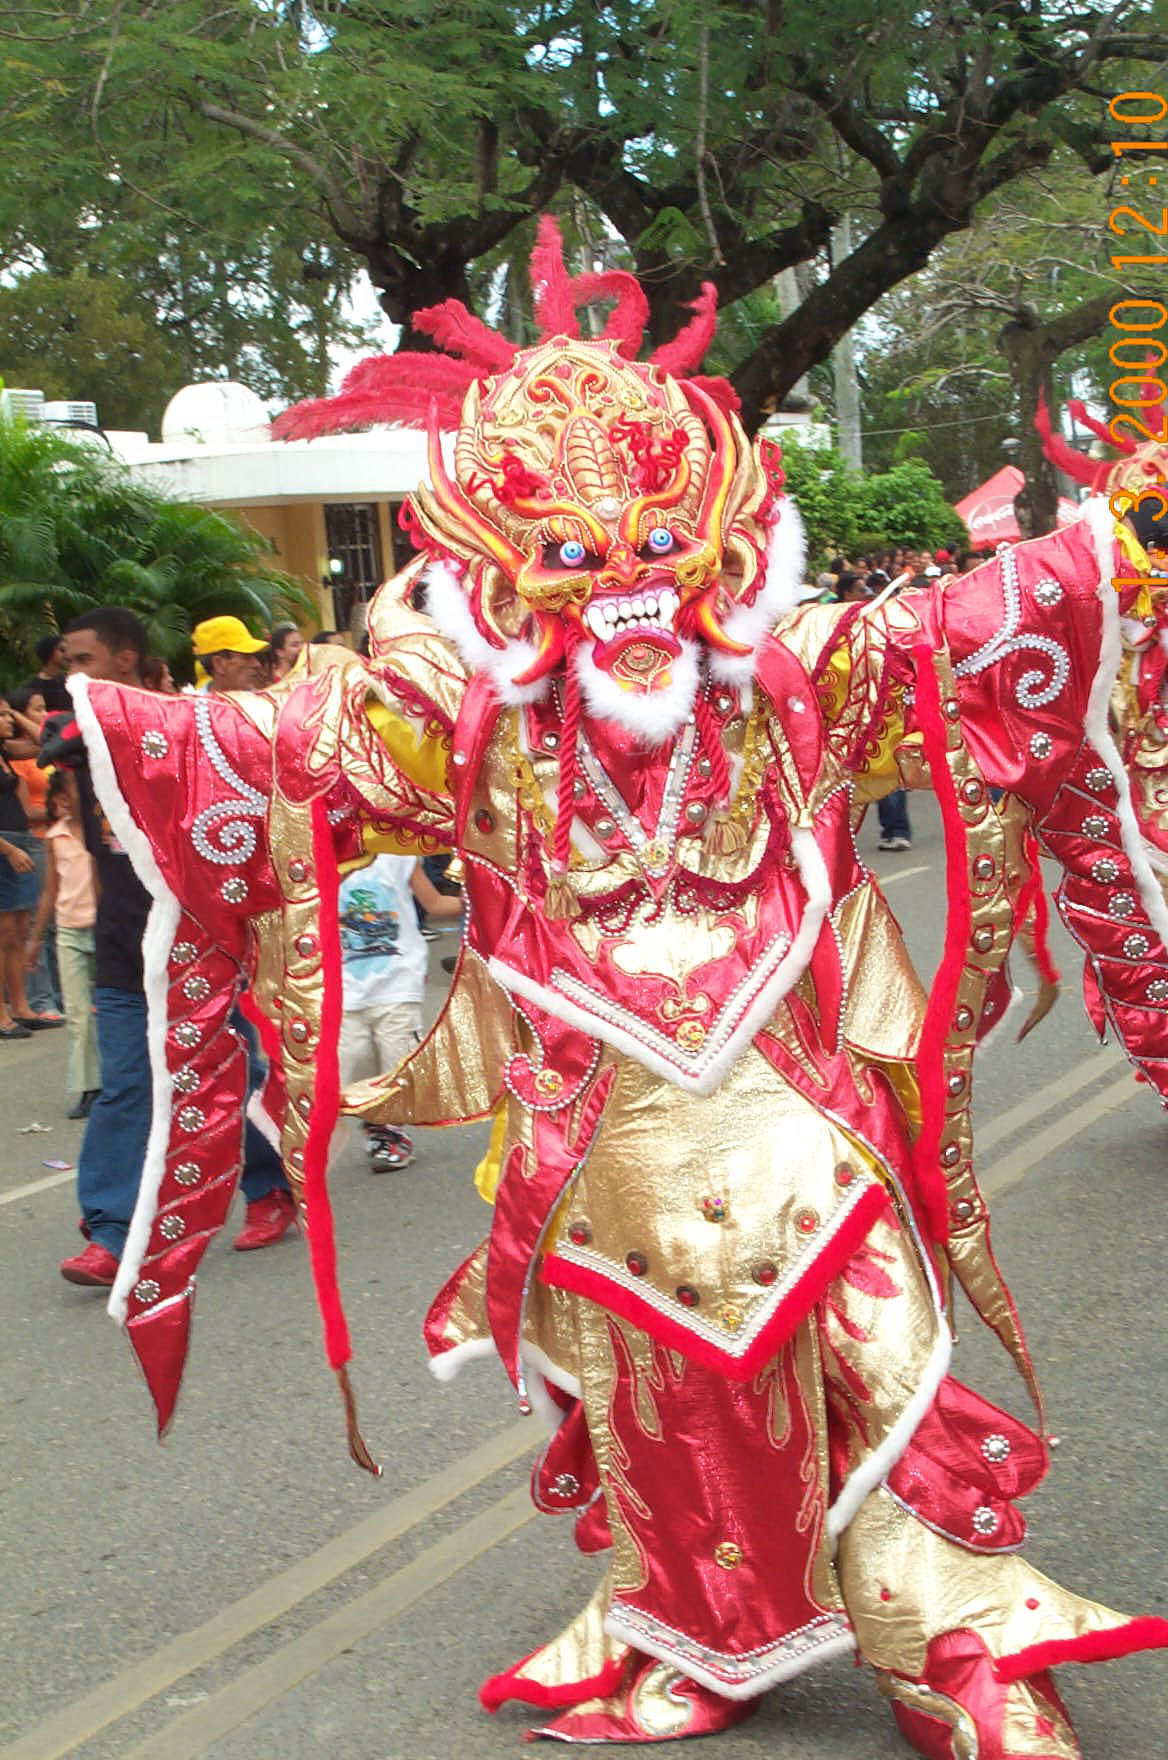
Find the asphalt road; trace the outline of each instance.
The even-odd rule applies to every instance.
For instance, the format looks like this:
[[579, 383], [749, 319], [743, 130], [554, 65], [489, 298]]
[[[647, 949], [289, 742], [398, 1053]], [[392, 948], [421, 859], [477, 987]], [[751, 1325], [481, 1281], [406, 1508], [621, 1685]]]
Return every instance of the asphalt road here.
[[[65, 1286], [55, 1265], [78, 1241], [71, 1178], [43, 1167], [45, 1159], [75, 1160], [81, 1128], [66, 1122], [60, 1035], [0, 1047], [0, 1228], [4, 1229], [0, 1652], [5, 1658], [0, 1760], [177, 1760], [206, 1754], [217, 1760], [438, 1760], [516, 1756], [530, 1717], [516, 1706], [487, 1718], [475, 1700], [479, 1682], [557, 1632], [591, 1593], [597, 1565], [574, 1552], [569, 1529], [533, 1515], [523, 1487], [538, 1420], [519, 1418], [500, 1370], [484, 1363], [442, 1388], [428, 1374], [418, 1330], [431, 1295], [484, 1229], [487, 1213], [469, 1183], [483, 1132], [421, 1133], [418, 1162], [405, 1174], [372, 1177], [354, 1145], [333, 1182], [343, 1288], [355, 1342], [354, 1377], [364, 1432], [386, 1469], [376, 1483], [349, 1463], [336, 1387], [324, 1364], [303, 1244], [293, 1238], [262, 1254], [234, 1255], [228, 1229], [205, 1258], [185, 1393], [168, 1443], [155, 1442], [146, 1394], [99, 1294]], [[1021, 1306], [1062, 1443], [1050, 1481], [1029, 1504], [1033, 1562], [1071, 1584], [1130, 1611], [1168, 1614], [1168, 1438], [1162, 1344], [1168, 1120], [1113, 1049], [1100, 1051], [1079, 1007], [1075, 956], [1060, 938], [1067, 986], [1056, 1014], [1022, 1046], [990, 1050], [977, 1075], [982, 1178], [997, 1195], [995, 1241]], [[772, 1691], [751, 1721], [717, 1738], [718, 1760], [893, 1760], [908, 1753], [864, 1672], [839, 1662]], [[1161, 1760], [1168, 1750], [1168, 1657], [1061, 1671], [1088, 1760]], [[931, 803], [914, 801], [918, 843], [905, 855], [872, 857], [925, 970], [939, 950], [940, 845]], [[955, 1365], [957, 1374], [1024, 1414], [1007, 1362], [970, 1318]], [[51, 1132], [20, 1134], [34, 1120]]]

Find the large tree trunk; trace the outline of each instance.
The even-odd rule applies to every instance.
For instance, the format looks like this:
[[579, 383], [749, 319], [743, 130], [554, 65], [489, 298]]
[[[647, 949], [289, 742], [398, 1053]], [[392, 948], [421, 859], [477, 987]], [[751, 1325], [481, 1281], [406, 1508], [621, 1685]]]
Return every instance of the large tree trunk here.
[[1097, 335], [1106, 322], [1114, 296], [1109, 293], [1094, 298], [1046, 323], [1032, 307], [1022, 305], [997, 336], [998, 346], [1008, 361], [1021, 416], [1021, 437], [1018, 463], [1025, 480], [1013, 504], [1023, 538], [1043, 535], [1057, 528], [1059, 484], [1056, 468], [1047, 460], [1034, 422], [1042, 398], [1054, 417], [1053, 364], [1064, 351]]

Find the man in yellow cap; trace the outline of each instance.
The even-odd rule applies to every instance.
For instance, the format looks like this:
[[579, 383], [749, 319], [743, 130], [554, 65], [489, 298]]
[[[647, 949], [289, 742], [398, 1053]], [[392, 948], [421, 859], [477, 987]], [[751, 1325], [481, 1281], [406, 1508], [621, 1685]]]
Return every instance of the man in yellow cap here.
[[266, 681], [259, 656], [267, 649], [267, 643], [252, 636], [240, 619], [232, 616], [218, 616], [203, 621], [194, 628], [192, 640], [194, 655], [206, 672], [210, 689], [222, 692], [259, 689]]
[[[249, 1251], [275, 1244], [296, 1222], [296, 1210], [277, 1151], [252, 1121], [246, 1118], [241, 1182], [246, 1206], [243, 1228], [232, 1243], [237, 1251]], [[215, 693], [260, 689], [267, 681], [259, 658], [269, 644], [251, 636], [239, 618], [221, 615], [198, 624], [191, 635], [194, 654], [207, 673], [206, 690]], [[264, 1067], [256, 1030], [237, 1007], [230, 1018], [247, 1051], [249, 1095], [262, 1085]]]

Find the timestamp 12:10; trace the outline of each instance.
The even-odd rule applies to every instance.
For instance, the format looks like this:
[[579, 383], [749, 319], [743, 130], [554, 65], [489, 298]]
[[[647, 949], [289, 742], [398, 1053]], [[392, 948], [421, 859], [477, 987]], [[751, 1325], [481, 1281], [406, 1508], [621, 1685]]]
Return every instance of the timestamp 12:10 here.
[[[1114, 121], [1144, 126], [1157, 124], [1168, 117], [1168, 100], [1156, 93], [1130, 91], [1118, 94], [1109, 101], [1109, 111]], [[1131, 222], [1158, 238], [1168, 238], [1168, 206], [1162, 206], [1158, 223], [1130, 205], [1119, 205], [1111, 211], [1107, 222], [1110, 232], [1122, 238], [1131, 228]], [[1112, 255], [1110, 260], [1115, 270], [1138, 265], [1168, 265], [1168, 253]], [[1128, 153], [1168, 152], [1168, 141], [1149, 141], [1110, 142], [1112, 153], [1118, 157]], [[1149, 175], [1148, 187], [1158, 184], [1158, 177]], [[1130, 176], [1119, 179], [1125, 186], [1131, 183]]]

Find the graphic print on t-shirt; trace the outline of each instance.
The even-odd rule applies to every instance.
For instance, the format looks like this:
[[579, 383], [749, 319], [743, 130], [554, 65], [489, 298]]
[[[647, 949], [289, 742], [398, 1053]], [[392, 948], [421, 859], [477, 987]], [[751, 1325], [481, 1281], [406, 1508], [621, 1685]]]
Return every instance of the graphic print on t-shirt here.
[[399, 955], [400, 919], [396, 909], [378, 909], [378, 894], [372, 889], [358, 884], [348, 890], [343, 911], [339, 918], [342, 956], [347, 961], [368, 959], [383, 955], [391, 958]]
[[340, 886], [339, 914], [344, 1008], [348, 1010], [422, 1000], [428, 959], [427, 948], [419, 930], [410, 881], [416, 862], [414, 857], [379, 855], [366, 867], [347, 875]]

